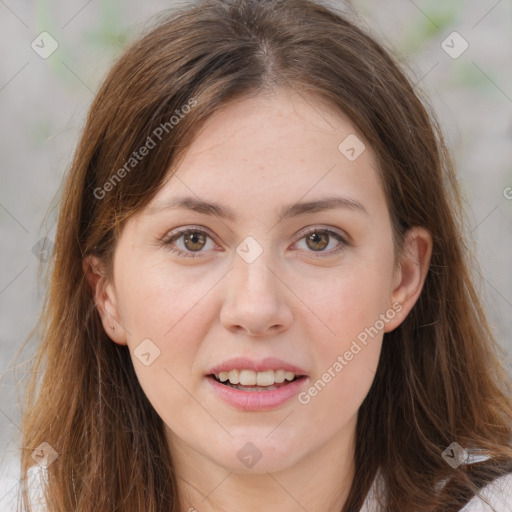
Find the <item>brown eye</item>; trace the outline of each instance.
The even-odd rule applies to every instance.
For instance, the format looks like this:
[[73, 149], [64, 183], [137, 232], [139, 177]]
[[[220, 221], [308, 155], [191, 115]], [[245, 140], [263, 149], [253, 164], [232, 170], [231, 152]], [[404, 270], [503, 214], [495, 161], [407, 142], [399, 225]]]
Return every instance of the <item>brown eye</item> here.
[[[314, 257], [330, 256], [337, 253], [342, 250], [350, 244], [343, 236], [334, 230], [328, 229], [312, 228], [314, 229], [306, 229], [301, 232], [307, 249], [306, 252], [313, 253]], [[330, 250], [325, 250], [330, 244], [332, 240], [338, 240], [338, 245]]]
[[[186, 228], [178, 231], [163, 240], [163, 244], [171, 251], [182, 257], [193, 258], [204, 256], [201, 254], [206, 252], [207, 241], [212, 238], [208, 233], [202, 230], [194, 228]], [[314, 257], [330, 256], [340, 251], [350, 245], [343, 236], [331, 229], [324, 229], [314, 228], [301, 231], [306, 242], [306, 252], [313, 253]], [[339, 244], [330, 250], [325, 250], [330, 244], [332, 240], [337, 240]], [[178, 243], [182, 238], [182, 242]]]
[[207, 244], [208, 239], [212, 239], [210, 235], [204, 231], [194, 228], [186, 228], [172, 234], [171, 234], [162, 241], [165, 246], [172, 252], [177, 254], [179, 256], [190, 258], [200, 257], [202, 253], [208, 251], [204, 248]]
[[206, 235], [203, 233], [194, 231], [181, 236], [185, 237], [184, 238], [184, 244], [187, 249], [193, 251], [200, 251], [204, 246], [206, 242]]
[[325, 233], [319, 234], [318, 232], [314, 232], [306, 237], [306, 242], [309, 247], [314, 250], [320, 250], [320, 251], [324, 250], [327, 246], [329, 242], [329, 235]]

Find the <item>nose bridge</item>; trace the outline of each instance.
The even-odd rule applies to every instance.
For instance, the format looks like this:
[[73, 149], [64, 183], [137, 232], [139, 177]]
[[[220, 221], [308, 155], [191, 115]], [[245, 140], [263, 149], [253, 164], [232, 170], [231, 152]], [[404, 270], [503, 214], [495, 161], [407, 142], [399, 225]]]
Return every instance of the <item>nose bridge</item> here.
[[271, 269], [273, 265], [271, 260], [272, 252], [264, 240], [249, 236], [240, 243], [236, 250], [237, 256], [234, 260], [234, 264], [235, 280], [237, 288], [241, 286], [241, 291], [245, 294], [250, 294], [254, 300], [259, 296], [264, 295], [267, 301], [277, 291], [275, 282], [277, 278]]
[[252, 237], [247, 237], [237, 247], [229, 282], [228, 300], [223, 304], [222, 319], [226, 328], [235, 326], [242, 327], [253, 334], [262, 333], [273, 327], [286, 325], [291, 319], [291, 313], [285, 302], [281, 282], [274, 267], [279, 267], [277, 263], [273, 263], [272, 252], [262, 241], [258, 241]]

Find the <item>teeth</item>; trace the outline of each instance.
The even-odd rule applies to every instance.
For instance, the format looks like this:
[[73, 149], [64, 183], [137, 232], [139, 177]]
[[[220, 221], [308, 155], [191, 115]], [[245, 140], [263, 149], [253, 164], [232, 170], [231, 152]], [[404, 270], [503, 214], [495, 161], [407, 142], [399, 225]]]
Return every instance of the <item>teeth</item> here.
[[281, 370], [275, 370], [274, 373], [274, 382], [276, 383], [280, 383], [284, 382], [286, 373], [285, 371], [280, 369]]
[[259, 386], [269, 386], [274, 384], [274, 371], [272, 370], [268, 370], [263, 372], [258, 372], [256, 375], [256, 384]]
[[237, 384], [240, 383], [240, 371], [238, 370], [231, 370], [229, 373], [229, 382], [233, 384]]
[[291, 381], [295, 378], [295, 374], [292, 372], [280, 369], [276, 370], [269, 370], [261, 372], [256, 372], [252, 370], [242, 369], [241, 370], [235, 369], [228, 371], [223, 371], [215, 375], [217, 379], [223, 382], [229, 381], [232, 384], [239, 384], [245, 386], [271, 386], [276, 383], [282, 383], [286, 380]]
[[294, 379], [295, 376], [293, 372], [286, 371], [285, 374], [285, 379], [290, 381]]
[[256, 385], [257, 381], [257, 374], [255, 371], [249, 370], [241, 370], [240, 373], [240, 384], [246, 386], [252, 385]]

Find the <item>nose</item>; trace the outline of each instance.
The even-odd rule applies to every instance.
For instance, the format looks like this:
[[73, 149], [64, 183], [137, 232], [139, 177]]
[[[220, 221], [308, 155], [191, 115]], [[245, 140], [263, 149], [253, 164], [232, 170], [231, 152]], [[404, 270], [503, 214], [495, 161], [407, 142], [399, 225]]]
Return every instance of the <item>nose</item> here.
[[228, 281], [226, 293], [226, 299], [222, 305], [220, 317], [221, 324], [228, 330], [234, 332], [243, 332], [252, 336], [266, 336], [275, 335], [286, 330], [291, 324], [293, 315], [286, 298], [291, 294], [279, 273], [271, 268], [272, 264], [266, 256], [265, 250], [255, 261], [249, 263], [239, 256], [235, 257], [233, 268], [226, 277]]

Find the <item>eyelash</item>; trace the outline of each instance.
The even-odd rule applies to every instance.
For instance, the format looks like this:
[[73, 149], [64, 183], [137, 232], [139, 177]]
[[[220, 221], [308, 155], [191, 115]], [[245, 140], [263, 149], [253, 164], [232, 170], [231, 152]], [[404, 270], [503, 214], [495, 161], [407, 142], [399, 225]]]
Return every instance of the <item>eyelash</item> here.
[[[162, 243], [172, 252], [181, 257], [191, 258], [202, 257], [197, 255], [204, 251], [189, 252], [183, 251], [172, 246], [172, 243], [182, 237], [188, 234], [197, 233], [203, 234], [212, 239], [214, 239], [208, 233], [202, 229], [193, 227], [189, 227], [185, 228], [182, 228], [170, 234], [162, 240]], [[336, 249], [325, 252], [323, 251], [312, 252], [315, 258], [320, 258], [325, 256], [323, 255], [331, 256], [339, 252], [350, 245], [350, 243], [336, 231], [326, 228], [322, 229], [318, 228], [306, 228], [299, 232], [303, 235], [296, 243], [309, 235], [316, 233], [324, 233], [337, 239], [341, 243]]]

